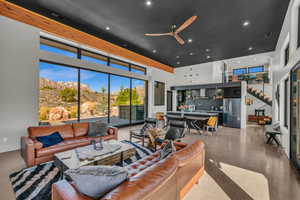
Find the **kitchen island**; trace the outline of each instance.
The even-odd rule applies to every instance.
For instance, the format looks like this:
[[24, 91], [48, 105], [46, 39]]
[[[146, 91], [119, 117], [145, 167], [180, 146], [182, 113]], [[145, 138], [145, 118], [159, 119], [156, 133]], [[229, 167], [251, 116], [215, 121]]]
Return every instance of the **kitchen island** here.
[[193, 112], [183, 111], [185, 112], [179, 111], [174, 111], [170, 112], [167, 112], [167, 115], [169, 118], [174, 116], [176, 118], [185, 118], [189, 129], [195, 129], [199, 131], [200, 132], [201, 130], [204, 131], [204, 126], [207, 122], [210, 117], [219, 117], [219, 115], [218, 111], [214, 112], [206, 111], [197, 111]]

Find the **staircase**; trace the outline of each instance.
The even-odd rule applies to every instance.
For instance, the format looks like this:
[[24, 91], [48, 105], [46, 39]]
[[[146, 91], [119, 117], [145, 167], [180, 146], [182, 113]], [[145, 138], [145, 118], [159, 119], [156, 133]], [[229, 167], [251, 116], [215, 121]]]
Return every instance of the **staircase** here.
[[247, 90], [249, 94], [250, 94], [260, 100], [266, 104], [270, 106], [272, 106], [272, 101], [271, 97], [269, 97], [263, 93], [263, 91], [253, 88], [248, 86]]

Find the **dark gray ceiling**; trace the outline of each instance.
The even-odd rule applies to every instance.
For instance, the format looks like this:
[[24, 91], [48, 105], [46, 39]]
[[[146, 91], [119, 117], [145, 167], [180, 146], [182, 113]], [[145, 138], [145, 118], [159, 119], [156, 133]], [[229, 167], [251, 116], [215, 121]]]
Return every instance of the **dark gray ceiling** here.
[[[27, 0], [22, 1], [10, 0], [12, 2], [74, 27], [131, 50], [166, 64], [177, 67], [202, 63], [266, 52], [274, 50], [277, 42], [288, 6], [290, 0], [193, 0], [151, 0], [152, 6], [146, 6], [146, 0], [56, 0]], [[172, 24], [180, 25], [192, 15], [197, 15], [198, 19], [189, 27], [179, 34], [186, 41], [185, 45], [181, 46], [171, 37], [147, 37], [143, 35], [146, 33], [153, 33], [168, 32]], [[250, 20], [250, 25], [246, 27], [242, 26], [245, 20]], [[193, 39], [192, 43], [187, 42], [188, 38]], [[104, 28], [108, 26], [111, 27], [109, 31]], [[155, 48], [156, 53], [152, 53]], [[249, 50], [250, 45], [253, 49]], [[209, 52], [205, 51], [209, 48]], [[207, 56], [211, 56], [208, 60]]]

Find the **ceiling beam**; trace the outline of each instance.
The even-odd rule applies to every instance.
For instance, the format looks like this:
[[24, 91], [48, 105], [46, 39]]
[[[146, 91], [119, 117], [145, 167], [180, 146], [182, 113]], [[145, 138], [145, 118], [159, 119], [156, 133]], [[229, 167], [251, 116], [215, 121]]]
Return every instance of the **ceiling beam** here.
[[21, 22], [38, 28], [46, 32], [65, 39], [94, 48], [101, 51], [139, 63], [148, 66], [156, 68], [172, 73], [174, 73], [174, 69], [170, 66], [166, 65], [154, 60], [114, 44], [76, 29], [36, 13], [14, 4], [3, 0], [0, 0], [0, 14], [7, 17]]

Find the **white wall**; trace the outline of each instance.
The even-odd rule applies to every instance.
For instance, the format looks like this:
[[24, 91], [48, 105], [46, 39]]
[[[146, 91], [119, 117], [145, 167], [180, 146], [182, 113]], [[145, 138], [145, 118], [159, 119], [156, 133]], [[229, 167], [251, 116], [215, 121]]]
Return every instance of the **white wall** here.
[[204, 84], [217, 83], [221, 83], [222, 81], [222, 75], [223, 63], [221, 62], [212, 62], [208, 63], [200, 64], [189, 66], [176, 68], [175, 71], [175, 79], [173, 83], [173, 84], [178, 86], [181, 85], [187, 85]]
[[227, 72], [233, 70], [231, 69], [246, 67], [257, 66], [267, 64], [269, 64], [275, 52], [268, 52], [266, 53], [256, 54], [248, 56], [240, 57], [213, 62], [182, 67], [176, 68], [175, 71], [175, 78], [173, 84], [178, 86], [181, 85], [207, 84], [214, 83], [222, 83], [222, 75], [224, 63], [226, 63], [227, 68]]
[[[290, 132], [289, 128], [284, 127], [284, 113], [286, 112], [290, 113], [289, 109], [286, 111], [284, 107], [284, 90], [284, 80], [289, 76], [291, 68], [299, 62], [300, 58], [300, 49], [297, 49], [297, 43], [298, 37], [297, 39], [298, 29], [298, 8], [300, 4], [300, 0], [291, 0], [284, 22], [279, 38], [273, 60], [272, 59], [271, 65], [273, 69], [273, 103], [272, 111], [274, 122], [278, 121], [278, 110], [280, 113], [280, 120], [279, 120], [281, 127], [282, 133], [281, 142], [283, 147], [285, 151], [288, 156], [290, 155]], [[289, 63], [284, 67], [284, 50], [288, 42], [290, 42], [290, 52]], [[280, 94], [281, 98], [280, 100], [281, 104], [279, 109], [277, 103], [275, 100], [275, 93], [277, 84], [280, 84]]]
[[[171, 73], [166, 72], [155, 68], [150, 69], [152, 70], [148, 70], [149, 76], [149, 88], [148, 93], [149, 109], [148, 111], [149, 117], [155, 117], [156, 112], [163, 112], [165, 113], [167, 109], [167, 90], [170, 90], [170, 87], [174, 85], [174, 81], [175, 75]], [[155, 81], [164, 82], [166, 87], [165, 94], [165, 104], [162, 106], [155, 106], [154, 103], [154, 83]], [[176, 100], [174, 90], [173, 92], [173, 110], [174, 108], [174, 103]]]
[[27, 127], [38, 124], [38, 53], [37, 51], [39, 47], [39, 30], [29, 26], [9, 19], [4, 17], [0, 16], [0, 25], [1, 29], [0, 34], [0, 111], [0, 152], [15, 150], [19, 148], [20, 136], [27, 134]]

